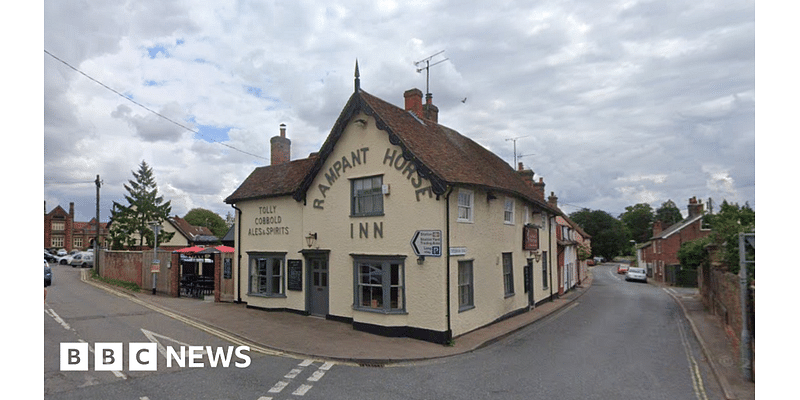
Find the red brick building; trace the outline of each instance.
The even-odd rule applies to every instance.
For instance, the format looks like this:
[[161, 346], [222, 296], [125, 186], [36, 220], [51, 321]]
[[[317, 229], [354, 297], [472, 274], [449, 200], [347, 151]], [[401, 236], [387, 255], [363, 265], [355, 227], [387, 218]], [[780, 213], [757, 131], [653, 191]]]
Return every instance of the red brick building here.
[[[76, 250], [82, 251], [92, 248], [96, 237], [97, 227], [96, 219], [94, 218], [87, 222], [80, 222], [74, 221], [74, 204], [71, 201], [68, 212], [59, 205], [48, 213], [45, 202], [44, 227], [44, 248], [49, 249], [66, 249], [67, 251]], [[102, 222], [100, 224], [100, 245], [102, 246], [108, 233], [107, 224]]]
[[638, 257], [640, 265], [647, 268], [648, 273], [659, 282], [670, 282], [667, 271], [671, 266], [679, 266], [680, 262], [677, 257], [681, 244], [708, 236], [711, 230], [705, 226], [702, 218], [705, 212], [703, 203], [694, 197], [689, 199], [688, 210], [688, 217], [681, 221], [664, 229], [660, 220], [653, 224], [653, 235], [649, 241], [638, 248]]

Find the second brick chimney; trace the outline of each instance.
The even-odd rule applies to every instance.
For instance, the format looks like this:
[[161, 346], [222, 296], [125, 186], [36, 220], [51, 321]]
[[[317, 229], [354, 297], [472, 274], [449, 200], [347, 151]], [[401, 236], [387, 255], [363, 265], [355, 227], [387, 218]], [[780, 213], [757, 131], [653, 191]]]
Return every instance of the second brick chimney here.
[[424, 117], [423, 112], [422, 106], [422, 102], [423, 94], [421, 90], [414, 88], [404, 92], [405, 104], [405, 110], [413, 112], [416, 116], [421, 118]]
[[291, 141], [286, 136], [286, 124], [280, 124], [280, 135], [271, 138], [270, 142], [271, 146], [271, 165], [278, 165], [289, 162], [291, 157]]
[[695, 216], [703, 214], [704, 209], [704, 205], [694, 197], [689, 199], [688, 210], [688, 218], [691, 218]]

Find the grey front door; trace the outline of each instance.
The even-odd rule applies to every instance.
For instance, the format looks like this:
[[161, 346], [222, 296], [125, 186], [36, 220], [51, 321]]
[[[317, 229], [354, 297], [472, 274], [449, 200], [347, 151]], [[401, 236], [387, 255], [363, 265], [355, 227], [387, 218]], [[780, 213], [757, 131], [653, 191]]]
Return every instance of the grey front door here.
[[312, 315], [325, 317], [328, 313], [329, 309], [328, 286], [328, 262], [326, 257], [314, 257], [308, 259], [309, 271], [309, 287], [310, 291], [309, 298], [309, 313]]

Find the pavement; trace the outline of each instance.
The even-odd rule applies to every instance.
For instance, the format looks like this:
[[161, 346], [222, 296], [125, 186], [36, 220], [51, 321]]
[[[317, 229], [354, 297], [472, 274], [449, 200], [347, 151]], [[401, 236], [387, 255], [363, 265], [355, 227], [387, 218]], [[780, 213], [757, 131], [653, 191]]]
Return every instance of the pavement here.
[[[561, 297], [533, 308], [529, 311], [456, 337], [451, 345], [441, 345], [414, 339], [385, 337], [354, 330], [350, 324], [285, 312], [273, 312], [248, 308], [244, 304], [224, 303], [181, 297], [177, 298], [145, 292], [134, 293], [90, 279], [87, 269], [82, 276], [83, 281], [227, 340], [234, 344], [250, 346], [251, 351], [301, 359], [310, 358], [364, 366], [394, 366], [439, 359], [471, 352], [494, 343], [568, 306], [591, 288], [594, 268], [590, 268], [589, 277], [578, 286]], [[660, 286], [679, 304], [690, 324], [725, 398], [742, 400], [755, 398], [755, 383], [743, 379], [736, 353], [719, 318], [705, 313], [697, 288], [675, 288], [648, 281], [652, 284]]]

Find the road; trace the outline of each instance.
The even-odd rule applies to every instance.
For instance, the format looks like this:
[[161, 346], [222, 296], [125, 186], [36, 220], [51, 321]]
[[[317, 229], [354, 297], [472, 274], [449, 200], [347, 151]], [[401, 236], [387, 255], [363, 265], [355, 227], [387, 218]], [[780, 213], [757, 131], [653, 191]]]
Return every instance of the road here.
[[167, 367], [164, 355], [158, 358], [158, 371], [110, 371], [59, 371], [59, 347], [61, 343], [84, 341], [92, 345], [101, 342], [137, 343], [157, 341], [166, 346], [197, 345], [210, 346], [212, 351], [241, 344], [226, 340], [113, 294], [79, 281], [80, 270], [56, 265], [56, 284], [50, 288], [45, 309], [45, 396], [50, 399], [245, 399], [249, 400], [292, 399], [514, 399], [529, 398], [600, 399], [720, 399], [721, 394], [706, 365], [679, 307], [663, 290], [653, 285], [625, 281], [611, 264], [594, 267], [594, 282], [590, 290], [570, 305], [542, 320], [492, 345], [470, 353], [444, 359], [379, 368], [373, 368], [289, 358], [249, 352], [250, 364], [244, 368], [211, 366], [206, 356], [202, 367]]

